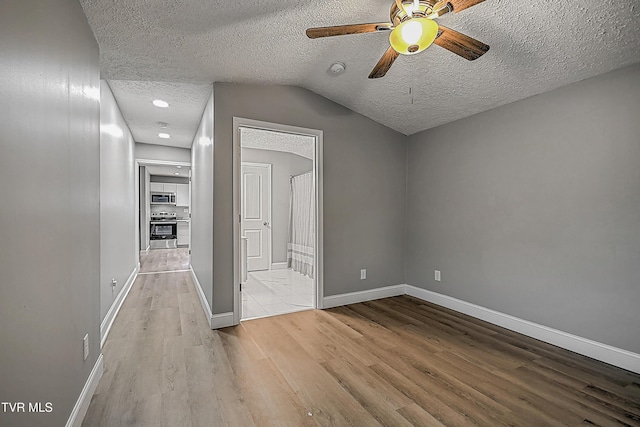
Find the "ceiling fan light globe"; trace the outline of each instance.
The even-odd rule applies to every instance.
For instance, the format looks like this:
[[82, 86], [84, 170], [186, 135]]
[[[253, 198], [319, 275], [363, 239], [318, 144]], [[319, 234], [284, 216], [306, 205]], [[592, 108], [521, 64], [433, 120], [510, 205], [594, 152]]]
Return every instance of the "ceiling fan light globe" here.
[[391, 46], [399, 53], [405, 55], [410, 55], [418, 53], [424, 50], [434, 42], [438, 32], [438, 26], [436, 22], [431, 19], [425, 18], [413, 18], [403, 22], [391, 31], [389, 38]]

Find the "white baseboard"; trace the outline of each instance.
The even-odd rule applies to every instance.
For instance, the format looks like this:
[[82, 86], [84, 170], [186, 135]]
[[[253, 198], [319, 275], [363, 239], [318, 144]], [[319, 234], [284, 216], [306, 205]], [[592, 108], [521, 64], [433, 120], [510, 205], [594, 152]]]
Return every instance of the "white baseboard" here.
[[196, 289], [205, 315], [210, 325], [213, 330], [212, 323], [212, 312], [208, 302], [205, 296], [201, 286], [195, 273], [192, 266], [190, 266], [189, 269]]
[[215, 314], [210, 317], [210, 324], [212, 329], [217, 329], [232, 326], [234, 325], [233, 312], [224, 312], [226, 313]]
[[410, 285], [406, 285], [406, 294], [456, 311], [488, 322], [522, 334], [595, 359], [633, 372], [640, 373], [640, 355], [632, 352], [611, 346], [548, 327], [480, 306], [451, 297]]
[[280, 262], [276, 263], [272, 263], [271, 266], [271, 270], [284, 270], [288, 269], [288, 263], [286, 262]]
[[329, 308], [394, 296], [407, 295], [451, 309], [525, 335], [592, 358], [636, 373], [640, 373], [640, 355], [632, 352], [571, 334], [496, 311], [448, 296], [406, 284], [401, 284], [363, 291], [330, 296], [323, 299], [324, 308]]
[[390, 286], [363, 291], [349, 293], [325, 297], [323, 299], [323, 308], [329, 308], [356, 303], [405, 294], [405, 285], [394, 285]]
[[93, 395], [103, 374], [103, 356], [101, 352], [83, 388], [66, 424], [66, 427], [80, 427], [90, 403]]
[[136, 278], [140, 268], [140, 264], [138, 262], [120, 292], [117, 296], [106, 315], [101, 324], [100, 330], [101, 334], [101, 348], [103, 347], [109, 332], [118, 313], [132, 286]]

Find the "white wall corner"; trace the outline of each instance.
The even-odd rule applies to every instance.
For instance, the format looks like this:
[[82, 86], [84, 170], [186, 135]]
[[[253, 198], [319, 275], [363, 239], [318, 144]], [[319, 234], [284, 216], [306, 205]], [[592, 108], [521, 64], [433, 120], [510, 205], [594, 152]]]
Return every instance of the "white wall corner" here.
[[104, 367], [103, 364], [103, 354], [101, 353], [98, 357], [74, 407], [66, 424], [66, 427], [80, 427], [85, 416], [93, 395], [103, 374]]
[[101, 348], [104, 346], [109, 332], [117, 315], [133, 284], [134, 283], [140, 268], [140, 263], [138, 262], [111, 306], [101, 324], [100, 329], [101, 342], [100, 344]]
[[195, 273], [191, 265], [189, 268], [198, 295], [205, 315], [209, 322], [211, 328], [213, 329], [212, 324], [212, 312], [208, 302], [205, 296], [201, 286]]
[[640, 373], [640, 355], [629, 351], [604, 344], [535, 323], [438, 293], [410, 285], [405, 285], [407, 295], [451, 309], [525, 335], [592, 358], [633, 372]]
[[284, 270], [288, 269], [288, 263], [286, 262], [280, 262], [276, 263], [272, 263], [271, 266], [271, 270]]
[[401, 284], [368, 290], [323, 297], [323, 308], [329, 308], [379, 299], [389, 297], [403, 295], [405, 294], [405, 285]]
[[226, 312], [224, 313], [215, 314], [210, 316], [210, 323], [211, 329], [217, 329], [232, 326], [234, 326], [233, 312]]

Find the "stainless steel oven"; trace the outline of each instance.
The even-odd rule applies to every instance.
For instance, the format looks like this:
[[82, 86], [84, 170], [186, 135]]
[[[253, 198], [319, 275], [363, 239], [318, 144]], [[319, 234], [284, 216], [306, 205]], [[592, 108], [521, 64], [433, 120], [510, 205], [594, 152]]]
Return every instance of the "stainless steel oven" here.
[[150, 249], [171, 248], [177, 248], [177, 223], [175, 220], [167, 219], [152, 219], [150, 222]]

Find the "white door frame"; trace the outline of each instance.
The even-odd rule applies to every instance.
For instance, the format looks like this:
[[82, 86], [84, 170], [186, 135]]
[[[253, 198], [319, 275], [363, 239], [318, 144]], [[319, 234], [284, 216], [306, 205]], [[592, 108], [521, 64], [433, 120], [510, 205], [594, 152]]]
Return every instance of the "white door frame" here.
[[314, 268], [316, 288], [314, 298], [315, 308], [322, 309], [324, 296], [323, 275], [324, 271], [323, 264], [323, 131], [319, 130], [286, 125], [255, 120], [238, 117], [233, 117], [233, 219], [233, 229], [234, 237], [233, 241], [234, 289], [233, 323], [236, 325], [240, 323], [241, 317], [240, 276], [240, 252], [241, 248], [240, 213], [240, 191], [241, 165], [240, 128], [244, 127], [314, 137], [315, 141], [314, 154], [314, 175], [316, 215], [315, 224], [316, 232]]
[[[268, 226], [266, 235], [268, 243], [268, 269], [271, 270], [272, 260], [272, 238], [273, 240], [272, 231], [273, 205], [272, 173], [272, 165], [267, 163], [245, 162], [241, 162], [241, 167], [245, 165], [250, 166], [265, 167], [268, 171], [269, 177], [268, 184], [270, 200], [269, 201], [269, 208], [267, 214], [267, 220]], [[240, 193], [242, 196], [242, 186], [240, 186]], [[240, 201], [240, 206], [242, 209], [242, 198]], [[242, 233], [242, 227], [240, 231]]]

